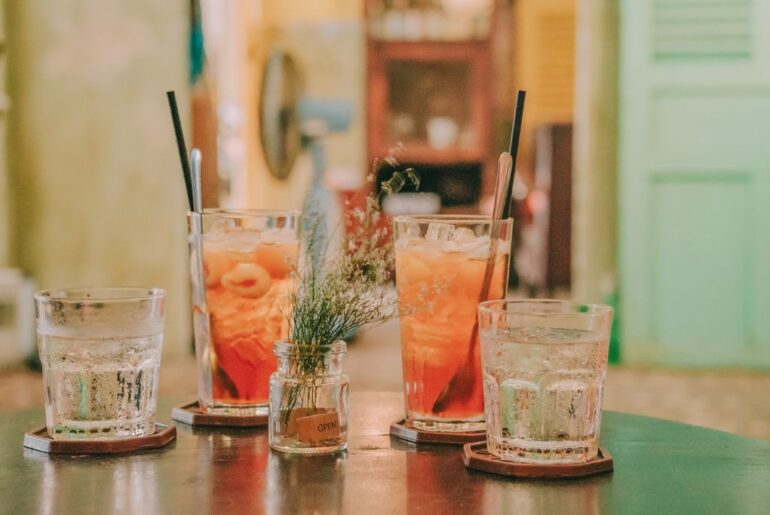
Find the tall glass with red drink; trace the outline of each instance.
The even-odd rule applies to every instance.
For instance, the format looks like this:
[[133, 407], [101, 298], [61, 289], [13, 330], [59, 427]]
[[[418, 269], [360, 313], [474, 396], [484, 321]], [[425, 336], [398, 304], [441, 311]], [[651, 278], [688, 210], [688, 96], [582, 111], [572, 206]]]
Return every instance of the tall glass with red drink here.
[[299, 213], [291, 211], [233, 210], [204, 210], [202, 214], [190, 213], [191, 268], [193, 283], [193, 310], [196, 354], [199, 374], [198, 385], [200, 407], [208, 412], [235, 415], [266, 415], [270, 374], [276, 370], [276, 359], [273, 350], [274, 343], [288, 337], [289, 298], [299, 254]]
[[[395, 218], [396, 279], [399, 302], [403, 374], [407, 424], [420, 429], [434, 431], [475, 431], [484, 429], [484, 409], [477, 318], [477, 308], [480, 301], [504, 298], [507, 286], [512, 219], [495, 222], [480, 216], [437, 215], [428, 217], [404, 216]], [[482, 290], [486, 274], [489, 280], [488, 292]]]

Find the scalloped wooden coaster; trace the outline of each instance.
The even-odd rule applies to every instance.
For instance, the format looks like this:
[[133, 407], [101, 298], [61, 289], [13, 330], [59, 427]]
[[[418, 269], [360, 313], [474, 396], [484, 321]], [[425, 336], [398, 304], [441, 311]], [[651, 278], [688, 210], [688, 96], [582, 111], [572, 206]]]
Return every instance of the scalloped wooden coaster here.
[[228, 415], [207, 413], [201, 410], [198, 401], [180, 405], [173, 408], [171, 416], [173, 420], [188, 425], [195, 427], [229, 427], [252, 428], [268, 426], [268, 415]]
[[463, 445], [470, 442], [476, 442], [480, 439], [484, 439], [486, 435], [485, 431], [461, 432], [449, 432], [429, 431], [418, 429], [406, 424], [406, 420], [402, 420], [392, 423], [390, 427], [390, 435], [397, 438], [418, 444]]
[[154, 433], [144, 436], [109, 439], [77, 439], [55, 440], [50, 437], [45, 427], [25, 433], [23, 445], [27, 448], [50, 454], [75, 455], [90, 454], [120, 454], [162, 448], [176, 439], [176, 426], [156, 423]]
[[578, 478], [612, 471], [614, 467], [611, 454], [604, 448], [600, 448], [596, 459], [587, 462], [575, 464], [551, 464], [543, 465], [511, 462], [500, 459], [488, 452], [486, 441], [465, 444], [463, 450], [463, 460], [467, 468], [510, 477], [525, 478]]

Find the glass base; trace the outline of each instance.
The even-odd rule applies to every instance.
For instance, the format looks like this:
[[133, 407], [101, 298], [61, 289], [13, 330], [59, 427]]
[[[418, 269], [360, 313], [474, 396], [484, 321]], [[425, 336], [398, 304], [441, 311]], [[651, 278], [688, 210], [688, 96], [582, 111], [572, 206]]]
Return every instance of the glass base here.
[[151, 434], [155, 431], [155, 419], [153, 415], [144, 418], [124, 420], [74, 421], [58, 421], [54, 424], [47, 427], [49, 436], [55, 440], [108, 440], [139, 437]]
[[239, 416], [268, 416], [268, 403], [252, 404], [229, 404], [216, 402], [206, 403], [201, 401], [199, 404], [202, 410], [210, 414], [216, 415]]
[[485, 431], [486, 427], [483, 417], [461, 420], [443, 419], [417, 418], [407, 418], [406, 424], [423, 431], [442, 432], [474, 432]]
[[595, 459], [598, 454], [598, 441], [594, 439], [579, 441], [538, 441], [519, 438], [498, 438], [488, 435], [487, 442], [487, 448], [489, 453], [505, 461], [533, 464], [547, 465], [583, 463]]
[[270, 447], [274, 450], [281, 452], [293, 454], [314, 455], [335, 453], [346, 450], [348, 445], [347, 442], [341, 442], [333, 445], [317, 446], [313, 446], [306, 444], [299, 443], [294, 440], [287, 439], [286, 441], [271, 442]]

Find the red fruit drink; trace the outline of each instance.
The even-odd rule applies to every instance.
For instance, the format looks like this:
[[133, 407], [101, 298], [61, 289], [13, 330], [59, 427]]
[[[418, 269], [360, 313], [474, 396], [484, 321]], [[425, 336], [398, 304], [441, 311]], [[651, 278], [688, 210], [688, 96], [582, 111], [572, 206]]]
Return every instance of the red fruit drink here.
[[196, 346], [199, 365], [199, 395], [202, 406], [209, 411], [248, 415], [266, 413], [269, 378], [277, 367], [272, 345], [288, 337], [289, 298], [299, 253], [298, 214], [251, 211], [213, 211], [202, 214], [203, 235], [201, 239], [202, 255], [202, 288], [193, 281], [194, 289], [199, 292], [194, 306]]
[[[403, 375], [407, 422], [417, 428], [435, 431], [471, 431], [484, 429], [484, 406], [478, 333], [474, 326], [477, 322], [477, 311], [490, 250], [491, 221], [480, 217], [437, 216], [428, 218], [414, 217], [397, 217], [395, 222], [396, 238], [396, 278], [399, 301]], [[487, 300], [504, 298], [507, 284], [511, 227], [511, 220], [501, 222], [498, 236], [501, 240], [491, 266], [493, 266]], [[467, 384], [450, 384], [457, 374]], [[460, 370], [467, 367], [468, 374], [462, 374]]]

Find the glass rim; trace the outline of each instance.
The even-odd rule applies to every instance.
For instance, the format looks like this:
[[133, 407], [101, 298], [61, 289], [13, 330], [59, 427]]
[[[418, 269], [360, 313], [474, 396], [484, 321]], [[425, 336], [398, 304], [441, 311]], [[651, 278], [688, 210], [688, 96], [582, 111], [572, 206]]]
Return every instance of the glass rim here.
[[[325, 356], [341, 354], [347, 351], [347, 344], [344, 340], [340, 339], [329, 345], [325, 352], [299, 352], [300, 355], [321, 355]], [[304, 345], [286, 340], [281, 340], [274, 343], [274, 353], [277, 355], [284, 352], [287, 353], [294, 349], [303, 349]]]
[[131, 302], [166, 298], [166, 291], [161, 288], [123, 287], [74, 287], [70, 288], [46, 289], [37, 291], [34, 296], [36, 301], [45, 302], [55, 302], [77, 304], [97, 304]]
[[[475, 214], [464, 215], [458, 214], [437, 214], [435, 215], [399, 215], [394, 217], [394, 222], [399, 223], [407, 222], [428, 223], [436, 221], [453, 221], [461, 223], [473, 223], [492, 224], [494, 221], [491, 216]], [[512, 223], [514, 219], [511, 217], [499, 221]]]
[[281, 216], [290, 217], [300, 217], [302, 213], [298, 210], [290, 209], [253, 209], [239, 208], [235, 209], [225, 208], [204, 208], [201, 213], [188, 210], [187, 213], [188, 217], [196, 216], [207, 217], [211, 217], [215, 216], [225, 218], [262, 217], [272, 216], [277, 217]]
[[[570, 300], [548, 299], [499, 299], [479, 303], [478, 309], [479, 313], [496, 314], [494, 313], [515, 314], [537, 317], [550, 317], [554, 316], [565, 317], [581, 317], [603, 315], [613, 312], [613, 308], [605, 304], [575, 302]], [[507, 305], [526, 305], [556, 306], [554, 305], [568, 306], [577, 309], [587, 308], [585, 311], [556, 312], [543, 310], [521, 311], [514, 311], [500, 310], [499, 307]]]

